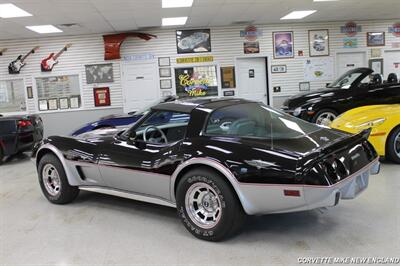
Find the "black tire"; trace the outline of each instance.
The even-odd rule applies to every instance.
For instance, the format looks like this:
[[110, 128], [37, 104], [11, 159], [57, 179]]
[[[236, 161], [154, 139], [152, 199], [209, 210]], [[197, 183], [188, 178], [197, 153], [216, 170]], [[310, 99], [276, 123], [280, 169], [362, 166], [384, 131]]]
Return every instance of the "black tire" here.
[[[223, 178], [218, 173], [206, 168], [199, 168], [190, 171], [183, 176], [178, 185], [176, 193], [177, 209], [179, 217], [188, 231], [198, 238], [209, 241], [219, 241], [231, 236], [241, 228], [244, 222], [246, 217], [241, 204], [234, 191]], [[204, 186], [204, 184], [212, 189], [216, 194], [218, 199], [213, 203], [218, 202], [221, 204], [213, 204], [212, 209], [216, 205], [220, 207], [220, 215], [218, 220], [207, 228], [204, 226], [199, 226], [199, 222], [194, 217], [193, 211], [191, 215], [188, 212], [189, 207], [186, 200], [188, 195], [188, 199], [194, 185], [195, 186]], [[204, 195], [202, 199], [207, 198]], [[205, 209], [204, 204], [201, 207]]]
[[[322, 124], [320, 123], [319, 122], [320, 117], [324, 115], [324, 114], [328, 114], [332, 115], [336, 118], [338, 115], [338, 113], [334, 110], [326, 108], [327, 109], [322, 109], [315, 114], [312, 118], [312, 122], [318, 124]], [[332, 119], [331, 122], [333, 121]]]
[[399, 126], [392, 131], [389, 136], [386, 143], [386, 147], [387, 159], [395, 163], [400, 164], [400, 155], [397, 154], [396, 149], [396, 143], [400, 137], [400, 126]]
[[[41, 159], [38, 166], [39, 181], [42, 191], [44, 195], [51, 203], [58, 204], [66, 204], [71, 202], [78, 196], [79, 192], [79, 188], [74, 186], [70, 186], [67, 179], [64, 169], [60, 161], [55, 155], [51, 154], [45, 154]], [[48, 173], [52, 172], [53, 174], [55, 169], [58, 175], [59, 179], [58, 179], [60, 184], [57, 191], [55, 191], [53, 195], [48, 191], [52, 189], [46, 188], [43, 175], [43, 168], [51, 168]], [[54, 188], [55, 186], [48, 185]]]

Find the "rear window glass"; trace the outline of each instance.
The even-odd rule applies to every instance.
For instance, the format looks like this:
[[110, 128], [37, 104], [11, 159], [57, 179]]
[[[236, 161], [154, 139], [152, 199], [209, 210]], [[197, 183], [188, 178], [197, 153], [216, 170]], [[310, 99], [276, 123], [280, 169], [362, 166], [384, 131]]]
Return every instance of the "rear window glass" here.
[[215, 111], [211, 114], [206, 126], [206, 134], [224, 136], [250, 137], [272, 139], [287, 139], [300, 137], [316, 131], [320, 129], [320, 127], [288, 115], [262, 104], [254, 103], [246, 103], [233, 106], [224, 107]]

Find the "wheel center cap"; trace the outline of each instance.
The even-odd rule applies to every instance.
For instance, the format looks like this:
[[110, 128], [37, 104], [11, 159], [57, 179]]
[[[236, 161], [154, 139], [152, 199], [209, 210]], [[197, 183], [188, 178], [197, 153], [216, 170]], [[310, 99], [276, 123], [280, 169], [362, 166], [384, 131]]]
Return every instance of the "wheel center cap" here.
[[214, 210], [214, 208], [213, 197], [209, 195], [205, 195], [202, 201], [202, 204], [204, 208], [208, 211], [210, 211], [210, 212]]

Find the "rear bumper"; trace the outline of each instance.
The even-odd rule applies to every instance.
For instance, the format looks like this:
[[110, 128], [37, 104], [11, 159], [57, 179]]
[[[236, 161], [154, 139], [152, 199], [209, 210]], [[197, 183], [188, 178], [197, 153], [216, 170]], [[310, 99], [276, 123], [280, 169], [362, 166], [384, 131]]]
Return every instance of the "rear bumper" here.
[[329, 186], [295, 185], [283, 185], [245, 184], [241, 183], [239, 186], [241, 202], [246, 213], [250, 215], [258, 215], [272, 213], [284, 213], [302, 211], [334, 206], [338, 204], [341, 199], [352, 199], [356, 197], [368, 187], [369, 175], [379, 174], [380, 166], [378, 158], [354, 174], [333, 185]]

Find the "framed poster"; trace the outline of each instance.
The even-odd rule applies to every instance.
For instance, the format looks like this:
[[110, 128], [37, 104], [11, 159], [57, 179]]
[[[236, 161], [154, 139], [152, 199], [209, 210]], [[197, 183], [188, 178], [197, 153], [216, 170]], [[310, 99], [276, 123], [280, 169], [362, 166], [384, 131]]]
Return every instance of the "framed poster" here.
[[170, 57], [159, 57], [158, 60], [158, 65], [161, 66], [159, 67], [170, 66]]
[[321, 57], [319, 58], [311, 58], [304, 61], [304, 81], [330, 81], [334, 79], [334, 65], [333, 58], [331, 57]]
[[48, 99], [48, 110], [57, 110], [58, 108], [58, 99], [54, 99], [56, 98], [52, 99]]
[[160, 88], [163, 89], [171, 89], [172, 87], [172, 80], [170, 79], [164, 79], [160, 80]]
[[293, 32], [291, 31], [287, 31], [285, 32], [273, 32], [273, 43], [274, 57], [275, 59], [286, 58], [293, 58], [294, 56], [294, 41]]
[[175, 68], [175, 76], [176, 90], [177, 96], [182, 97], [195, 97], [218, 96], [218, 88], [217, 69], [215, 65], [209, 65], [207, 66], [197, 66], [189, 67]]
[[385, 32], [367, 32], [367, 46], [371, 47], [374, 46], [385, 46]]
[[32, 86], [28, 86], [26, 87], [27, 91], [27, 95], [28, 99], [32, 99], [33, 97], [33, 91]]
[[260, 51], [259, 47], [259, 43], [258, 41], [256, 42], [244, 42], [244, 54], [250, 54], [259, 53]]
[[69, 107], [69, 99], [65, 97], [66, 98], [59, 98], [59, 108], [62, 109], [68, 109]]
[[374, 72], [372, 73], [377, 74], [382, 74], [383, 76], [383, 59], [381, 58], [379, 59], [370, 59], [369, 62], [369, 68], [371, 68]]
[[101, 83], [111, 83], [114, 81], [113, 76], [113, 67], [112, 63], [108, 63], [104, 64], [99, 64], [85, 65], [86, 79], [86, 83], [88, 84]]
[[299, 91], [310, 91], [310, 82], [300, 82], [299, 85]]
[[109, 87], [100, 87], [98, 88], [93, 88], [94, 98], [94, 102], [96, 107], [106, 106], [110, 106], [111, 105], [110, 96], [110, 91]]
[[159, 68], [159, 76], [162, 77], [171, 77], [171, 68]]
[[227, 67], [221, 67], [221, 80], [222, 88], [234, 88], [236, 87], [235, 80], [235, 70], [234, 66], [229, 66]]
[[211, 52], [211, 46], [210, 29], [197, 29], [193, 30], [176, 30], [176, 37], [177, 53], [179, 54], [192, 53], [196, 53]]
[[48, 101], [46, 100], [39, 100], [39, 110], [42, 111], [47, 111], [48, 109]]
[[308, 32], [309, 44], [309, 53], [311, 57], [316, 56], [329, 56], [330, 47], [329, 46], [329, 32], [326, 28], [321, 30], [309, 30]]
[[286, 73], [287, 71], [287, 66], [285, 65], [272, 65], [271, 68], [271, 73]]
[[75, 109], [80, 108], [80, 97], [78, 96], [74, 96], [70, 97], [70, 107], [71, 109]]

